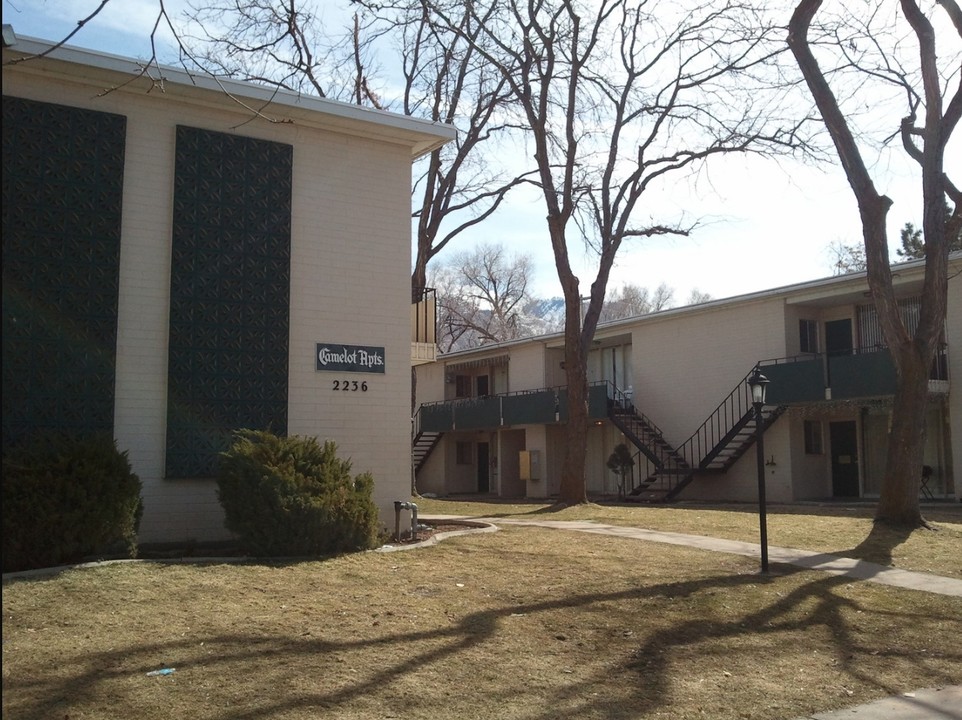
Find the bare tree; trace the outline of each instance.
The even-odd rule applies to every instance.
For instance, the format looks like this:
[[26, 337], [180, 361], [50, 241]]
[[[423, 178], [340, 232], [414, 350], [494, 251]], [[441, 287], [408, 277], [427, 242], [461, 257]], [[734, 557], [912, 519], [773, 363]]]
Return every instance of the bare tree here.
[[341, 17], [335, 24], [320, 13], [314, 4], [306, 0], [279, 3], [273, 0], [212, 0], [211, 2], [191, 4], [187, 14], [189, 30], [182, 32], [182, 47], [186, 48], [187, 58], [203, 72], [282, 88], [292, 91], [381, 108], [384, 104], [370, 87], [370, 76], [377, 72], [364, 41], [362, 24], [358, 15]]
[[693, 305], [708, 302], [712, 300], [712, 296], [708, 293], [703, 292], [696, 288], [693, 288], [690, 292], [688, 297], [686, 300], [686, 305]]
[[657, 312], [671, 307], [675, 290], [662, 283], [653, 292], [646, 288], [626, 283], [610, 293], [606, 299], [599, 318], [599, 323]]
[[[863, 73], [858, 90], [871, 91], [871, 80], [894, 86], [907, 103], [901, 117], [890, 125], [892, 136], [900, 138], [904, 150], [920, 167], [925, 265], [919, 320], [914, 335], [909, 332], [898, 310], [889, 262], [886, 217], [892, 201], [876, 190], [853, 126], [855, 118], [844, 112], [813, 51], [809, 33], [822, 4], [821, 0], [800, 0], [790, 20], [788, 43], [804, 76], [857, 201], [862, 225], [868, 281], [884, 336], [896, 367], [898, 382], [894, 400], [886, 466], [875, 519], [913, 528], [924, 524], [918, 501], [923, 454], [929, 372], [946, 316], [948, 247], [962, 230], [962, 194], [949, 178], [944, 167], [945, 149], [962, 115], [962, 94], [958, 55], [939, 62], [934, 25], [914, 0], [900, 0], [901, 23], [908, 23], [917, 55], [914, 61], [903, 50], [909, 44], [902, 38], [884, 53], [880, 38], [865, 22], [866, 33], [857, 41], [853, 36], [846, 42], [826, 45], [842, 59], [831, 70], [851, 68]], [[947, 15], [954, 32], [962, 38], [962, 11], [955, 0], [940, 0], [937, 4]], [[947, 219], [943, 209], [946, 197], [956, 205]], [[844, 37], [835, 25], [828, 40]], [[878, 96], [865, 94], [863, 102], [875, 102]]]
[[[442, 263], [434, 263], [428, 271], [427, 280], [436, 293], [437, 305], [437, 345], [442, 354], [475, 347], [479, 343], [470, 335], [471, 325], [461, 321], [462, 316], [471, 315], [460, 288], [461, 282], [456, 269], [453, 265]], [[412, 376], [416, 383], [416, 371]]]
[[[455, 238], [492, 215], [520, 178], [503, 175], [486, 155], [496, 151], [487, 149], [496, 145], [503, 127], [502, 110], [509, 97], [505, 90], [506, 81], [474, 48], [472, 34], [464, 38], [459, 32], [445, 31], [430, 23], [428, 15], [417, 0], [408, 0], [384, 21], [389, 29], [403, 28], [402, 64], [405, 84], [403, 112], [455, 125], [459, 128], [457, 141], [432, 153], [415, 184], [416, 253], [412, 273], [412, 288], [424, 286], [428, 263]], [[468, 13], [466, 8], [459, 20], [459, 28], [467, 29]]]
[[834, 276], [856, 272], [862, 272], [866, 270], [865, 247], [861, 244], [848, 245], [836, 240], [828, 247], [827, 251]]
[[[507, 98], [504, 78], [475, 51], [466, 27], [466, 10], [455, 23], [466, 35], [431, 24], [419, 0], [390, 0], [386, 2], [354, 1], [349, 25], [344, 25], [346, 15], [329, 20], [336, 6], [308, 0], [217, 0], [197, 5], [190, 14], [194, 31], [191, 56], [206, 71], [393, 111], [458, 127], [458, 139], [431, 153], [416, 166], [412, 200], [416, 247], [412, 273], [412, 301], [417, 302], [426, 283], [428, 263], [455, 238], [492, 215], [519, 179], [494, 170], [494, 164], [484, 156], [496, 144], [502, 129], [498, 116]], [[377, 82], [395, 89], [391, 92], [374, 87]]]
[[[151, 83], [151, 89], [163, 88], [164, 76], [157, 47], [164, 32], [169, 31], [182, 57], [189, 56], [189, 50], [182, 44], [179, 30], [167, 10], [163, 0], [157, 0], [157, 11], [149, 37], [150, 55], [145, 59], [140, 59], [138, 72], [133, 74], [120, 86], [125, 86], [143, 77]], [[16, 64], [32, 61], [36, 58], [45, 57], [67, 44], [85, 28], [96, 20], [112, 0], [100, 0], [96, 7], [85, 17], [78, 19], [75, 28], [44, 52], [35, 56], [26, 55], [5, 62]], [[118, 88], [107, 88], [100, 93], [106, 94]], [[185, 64], [185, 70], [190, 68]]]
[[[524, 129], [533, 154], [558, 276], [565, 300], [565, 362], [569, 408], [560, 491], [560, 504], [586, 502], [585, 464], [587, 440], [587, 355], [602, 310], [610, 271], [623, 240], [667, 234], [687, 235], [693, 228], [674, 219], [662, 223], [646, 215], [642, 201], [645, 191], [671, 176], [695, 171], [713, 155], [736, 152], [771, 152], [796, 145], [798, 122], [782, 126], [772, 121], [779, 110], [759, 78], [775, 52], [773, 26], [758, 14], [736, 1], [679, 6], [659, 3], [656, 11], [646, 1], [492, 0], [465, 4], [446, 0], [424, 0], [442, 25], [467, 37], [502, 74], [518, 107], [518, 126]], [[585, 242], [597, 251], [597, 264], [583, 317], [581, 281], [573, 271], [569, 256], [570, 244]], [[470, 14], [466, 26], [458, 9], [467, 6]]]
[[508, 255], [501, 245], [485, 244], [470, 252], [461, 253], [435, 271], [433, 276], [438, 290], [439, 318], [443, 352], [515, 339], [528, 334], [523, 310], [531, 301], [528, 287], [533, 271], [531, 258], [526, 255]]

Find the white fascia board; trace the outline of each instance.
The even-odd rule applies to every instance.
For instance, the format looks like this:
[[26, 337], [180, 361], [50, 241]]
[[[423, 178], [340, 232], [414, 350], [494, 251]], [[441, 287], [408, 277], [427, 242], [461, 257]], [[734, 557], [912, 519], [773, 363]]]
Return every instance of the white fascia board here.
[[246, 105], [253, 111], [276, 117], [281, 112], [290, 116], [280, 120], [290, 120], [311, 126], [387, 142], [400, 143], [411, 149], [412, 160], [437, 149], [456, 138], [457, 131], [454, 126], [252, 83], [190, 72], [182, 68], [151, 64], [147, 69], [148, 77], [136, 77], [144, 71], [147, 62], [72, 46], [55, 47], [52, 43], [35, 38], [17, 37], [15, 45], [4, 49], [4, 67], [11, 56], [29, 57], [50, 53], [43, 58], [31, 59], [19, 64], [18, 69], [46, 73], [54, 73], [100, 87], [102, 92], [118, 90], [144, 92], [148, 91], [187, 97], [197, 102], [207, 101], [222, 107], [233, 104], [241, 112]]

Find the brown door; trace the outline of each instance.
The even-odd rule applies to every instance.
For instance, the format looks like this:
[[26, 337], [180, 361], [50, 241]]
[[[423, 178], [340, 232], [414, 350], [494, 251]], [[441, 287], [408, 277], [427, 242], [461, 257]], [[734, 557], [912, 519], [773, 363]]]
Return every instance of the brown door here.
[[833, 497], [859, 497], [859, 470], [856, 425], [855, 421], [830, 422], [830, 432]]
[[825, 323], [826, 346], [826, 353], [831, 356], [836, 355], [851, 355], [854, 347], [852, 329], [852, 323], [850, 319], [843, 319], [841, 320], [829, 321]]
[[489, 456], [490, 454], [489, 443], [480, 441], [477, 445], [477, 469], [478, 493], [486, 493], [490, 492]]

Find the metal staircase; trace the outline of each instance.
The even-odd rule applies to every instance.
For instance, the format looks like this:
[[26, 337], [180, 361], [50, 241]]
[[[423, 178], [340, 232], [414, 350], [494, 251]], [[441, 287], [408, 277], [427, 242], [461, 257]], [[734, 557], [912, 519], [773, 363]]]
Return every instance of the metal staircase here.
[[[635, 410], [628, 397], [616, 389], [609, 415], [611, 421], [619, 428], [638, 450], [637, 458], [643, 455], [646, 460], [640, 481], [634, 484], [626, 499], [648, 502], [665, 502], [674, 498], [700, 474], [721, 474], [727, 471], [756, 441], [756, 428], [750, 390], [747, 383], [749, 372], [682, 446], [674, 448], [665, 440], [662, 432], [646, 417]], [[765, 406], [762, 411], [762, 432], [766, 431], [786, 409], [779, 406]]]
[[412, 420], [412, 463], [415, 474], [421, 469], [443, 436], [445, 432], [437, 431], [426, 431], [422, 430], [421, 418], [421, 408], [418, 408]]
[[[644, 494], [646, 499], [652, 499], [656, 491], [653, 486], [658, 485], [660, 499], [665, 499], [664, 494], [675, 484], [668, 479], [686, 480], [693, 474], [693, 470], [687, 459], [665, 440], [663, 433], [649, 418], [635, 409], [629, 397], [616, 388], [613, 388], [614, 399], [609, 408], [609, 419], [639, 451], [635, 455], [635, 466], [645, 466], [641, 481], [637, 483], [632, 482], [632, 489], [628, 494], [628, 499], [637, 499]], [[667, 479], [669, 487], [661, 489]], [[639, 459], [643, 454], [645, 461]]]
[[414, 437], [412, 445], [412, 462], [414, 467], [415, 473], [420, 470], [445, 433], [439, 432], [418, 432]]
[[[629, 395], [608, 382], [608, 418], [637, 450], [634, 456], [635, 466], [641, 470], [637, 482], [632, 469], [631, 488], [625, 499], [642, 502], [666, 502], [673, 499], [698, 476], [725, 473], [756, 441], [756, 428], [750, 388], [747, 383], [749, 372], [689, 438], [676, 448], [666, 441], [663, 432], [647, 417], [635, 408]], [[412, 422], [412, 463], [416, 474], [421, 469], [445, 433], [441, 431], [422, 431], [421, 426], [421, 411], [420, 407]], [[785, 410], [785, 406], [765, 406], [762, 411], [762, 432], [766, 431]]]

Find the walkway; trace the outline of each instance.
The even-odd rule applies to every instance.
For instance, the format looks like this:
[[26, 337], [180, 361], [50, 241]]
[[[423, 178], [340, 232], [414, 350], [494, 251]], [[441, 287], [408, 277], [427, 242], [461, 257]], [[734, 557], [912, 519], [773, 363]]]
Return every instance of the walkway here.
[[924, 689], [841, 710], [814, 714], [796, 720], [962, 720], [962, 686], [946, 686], [948, 687]]
[[[903, 570], [861, 560], [823, 553], [769, 545], [768, 552], [770, 562], [787, 564], [880, 584], [958, 597], [962, 597], [962, 580], [926, 573]], [[513, 525], [532, 526], [599, 534], [699, 548], [704, 550], [722, 552], [760, 559], [760, 545], [752, 543], [701, 536], [651, 530], [635, 527], [607, 525], [589, 521], [560, 521], [505, 518], [475, 518], [470, 519], [499, 525]], [[431, 515], [431, 519], [469, 519], [463, 516], [439, 516]]]

